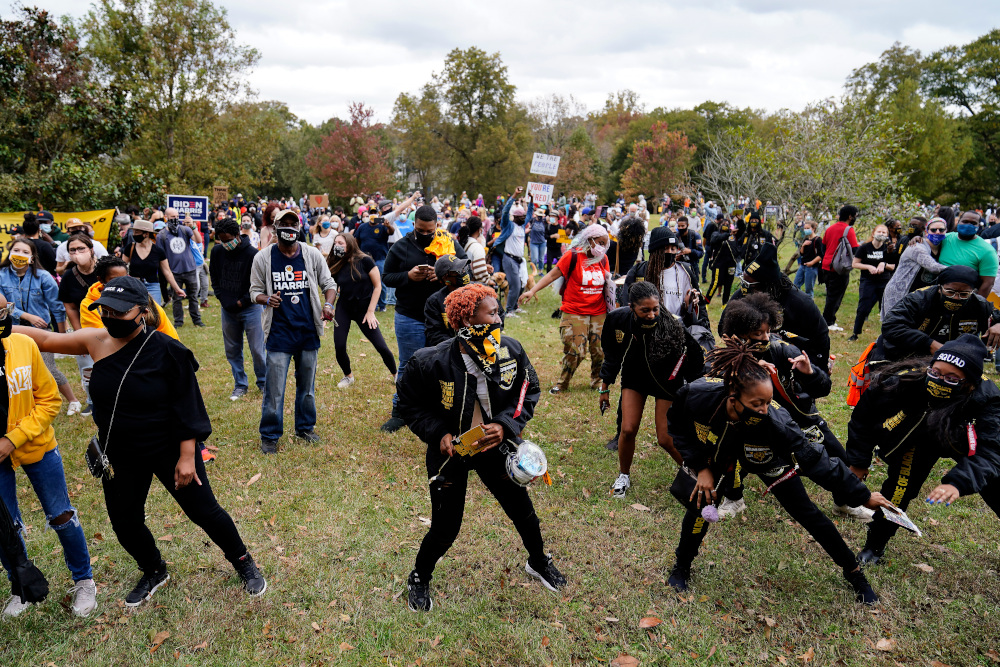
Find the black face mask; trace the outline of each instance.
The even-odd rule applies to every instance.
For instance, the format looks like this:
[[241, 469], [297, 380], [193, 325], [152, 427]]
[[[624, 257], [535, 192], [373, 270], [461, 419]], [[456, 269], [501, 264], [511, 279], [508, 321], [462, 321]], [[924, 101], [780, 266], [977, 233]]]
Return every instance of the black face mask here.
[[138, 329], [141, 325], [135, 320], [127, 320], [112, 318], [106, 318], [102, 316], [102, 322], [105, 328], [112, 337], [118, 339], [126, 338]]
[[135, 242], [139, 243], [143, 242], [146, 238], [146, 234], [137, 234], [133, 233], [132, 237]]
[[179, 221], [171, 219], [172, 220], [167, 220], [167, 226], [171, 232], [176, 233], [179, 227]]
[[633, 332], [640, 336], [651, 336], [655, 332], [658, 322], [658, 317], [650, 320], [644, 319], [634, 313], [632, 314], [633, 320]]
[[954, 312], [959, 310], [967, 303], [968, 299], [961, 299], [946, 297], [942, 295], [942, 301], [945, 309], [951, 312]]
[[5, 308], [0, 312], [3, 316], [0, 320], [0, 339], [10, 336], [13, 324], [13, 319], [10, 313]]
[[938, 404], [945, 403], [955, 397], [958, 388], [957, 386], [949, 385], [940, 380], [928, 377], [925, 377], [925, 387], [929, 398], [928, 399], [930, 403]]
[[676, 259], [676, 254], [667, 252], [664, 256], [664, 268], [668, 268], [672, 267], [675, 263]]
[[738, 419], [741, 425], [748, 428], [758, 428], [765, 425], [770, 422], [770, 413], [763, 414], [755, 411], [736, 399], [736, 402], [740, 404], [743, 409], [738, 415]]
[[688, 228], [678, 228], [678, 234], [681, 236], [686, 236], [688, 231]]
[[298, 231], [294, 228], [283, 227], [277, 229], [278, 241], [280, 245], [290, 246], [296, 242], [298, 238]]
[[434, 233], [430, 233], [426, 234], [419, 232], [414, 231], [414, 239], [417, 245], [422, 249], [427, 248], [433, 241], [434, 237]]

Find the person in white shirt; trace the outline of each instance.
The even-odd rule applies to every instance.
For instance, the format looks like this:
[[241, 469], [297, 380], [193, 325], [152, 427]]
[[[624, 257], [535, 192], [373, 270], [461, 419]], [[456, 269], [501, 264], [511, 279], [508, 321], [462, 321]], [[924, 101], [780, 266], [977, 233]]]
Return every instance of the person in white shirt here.
[[[94, 230], [90, 223], [84, 222], [77, 218], [69, 218], [66, 222], [66, 227], [67, 233], [71, 236], [75, 233], [85, 233], [92, 239], [94, 256], [99, 259], [109, 254], [106, 248], [101, 242], [94, 239]], [[56, 271], [61, 276], [68, 266], [71, 260], [67, 246], [69, 240], [61, 242], [57, 247], [56, 252]]]

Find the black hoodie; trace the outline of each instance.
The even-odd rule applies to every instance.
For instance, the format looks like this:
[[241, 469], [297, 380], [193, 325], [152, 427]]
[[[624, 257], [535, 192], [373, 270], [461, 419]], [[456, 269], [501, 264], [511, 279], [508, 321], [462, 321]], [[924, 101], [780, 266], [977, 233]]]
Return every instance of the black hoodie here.
[[249, 237], [240, 235], [240, 244], [234, 249], [228, 252], [220, 243], [216, 243], [211, 250], [209, 263], [211, 283], [216, 297], [224, 309], [230, 312], [238, 312], [254, 304], [249, 294], [253, 261], [258, 251], [249, 243]]
[[[382, 278], [386, 286], [396, 288], [396, 312], [415, 320], [424, 322], [424, 309], [427, 299], [442, 288], [442, 282], [435, 280], [411, 281], [407, 273], [414, 267], [425, 264], [434, 267], [437, 257], [418, 246], [415, 240], [415, 233], [411, 231], [391, 246], [385, 260]], [[467, 258], [464, 248], [455, 243], [455, 255], [461, 259]]]

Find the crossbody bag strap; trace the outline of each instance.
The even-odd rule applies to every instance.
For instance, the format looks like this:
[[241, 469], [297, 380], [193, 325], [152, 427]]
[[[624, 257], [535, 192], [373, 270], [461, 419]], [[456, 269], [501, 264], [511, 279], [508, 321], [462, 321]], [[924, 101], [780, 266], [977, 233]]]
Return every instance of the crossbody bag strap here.
[[108, 445], [118, 402], [125, 379], [138, 357], [141, 353], [146, 344], [156, 331], [154, 330], [147, 334], [145, 339], [124, 373], [115, 397], [115, 401], [113, 407], [103, 448], [106, 456], [108, 449]]

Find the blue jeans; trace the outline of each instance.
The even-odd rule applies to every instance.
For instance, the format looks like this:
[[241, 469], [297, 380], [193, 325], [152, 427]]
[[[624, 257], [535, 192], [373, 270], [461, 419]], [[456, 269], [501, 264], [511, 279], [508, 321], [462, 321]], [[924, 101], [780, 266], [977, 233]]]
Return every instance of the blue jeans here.
[[[396, 310], [394, 317], [394, 324], [397, 343], [399, 360], [397, 374], [397, 381], [401, 378], [406, 365], [414, 353], [425, 346], [425, 326], [423, 321], [414, 319], [401, 314]], [[398, 401], [398, 396], [394, 392], [393, 399], [394, 408]]]
[[162, 306], [163, 302], [160, 284], [158, 281], [149, 282], [148, 280], [145, 284], [148, 292], [156, 304]]
[[[509, 287], [506, 309], [506, 313], [512, 313], [516, 311], [521, 288], [520, 265], [511, 257], [505, 253], [502, 261], [504, 273], [505, 272]], [[522, 257], [520, 261], [525, 261]]]
[[[72, 575], [74, 582], [92, 578], [89, 553], [85, 536], [77, 511], [71, 504], [68, 494], [61, 455], [58, 448], [48, 451], [39, 462], [21, 465], [39, 500], [49, 525], [56, 533], [62, 546], [66, 564]], [[0, 494], [20, 532], [23, 526], [17, 500], [15, 473], [8, 458], [0, 464]], [[63, 524], [52, 525], [52, 520], [67, 512], [72, 513], [72, 517]], [[10, 580], [11, 565], [0, 549], [0, 558]]]
[[295, 363], [296, 392], [295, 397], [295, 432], [299, 433], [312, 431], [316, 423], [316, 413], [314, 391], [319, 349], [294, 353], [267, 350], [266, 355], [266, 378], [262, 406], [262, 414], [259, 429], [262, 440], [276, 441], [283, 435], [284, 397], [288, 370], [293, 358]]
[[530, 256], [530, 260], [539, 273], [543, 272], [543, 267], [545, 259], [546, 249], [546, 243], [542, 242], [543, 243], [531, 243], [529, 247]]
[[[386, 308], [387, 289], [383, 283], [376, 307], [380, 311]], [[374, 261], [378, 269], [379, 269], [380, 277], [384, 274], [384, 267], [385, 259], [383, 259]]]
[[248, 378], [244, 369], [243, 338], [245, 333], [253, 364], [257, 387], [263, 389], [266, 377], [266, 363], [263, 331], [261, 318], [263, 306], [254, 304], [236, 313], [221, 309], [221, 323], [226, 356], [231, 368], [236, 389], [248, 389]]
[[795, 275], [794, 284], [795, 287], [803, 290], [809, 297], [813, 297], [813, 290], [817, 277], [818, 271], [816, 266], [810, 266], [800, 265]]

